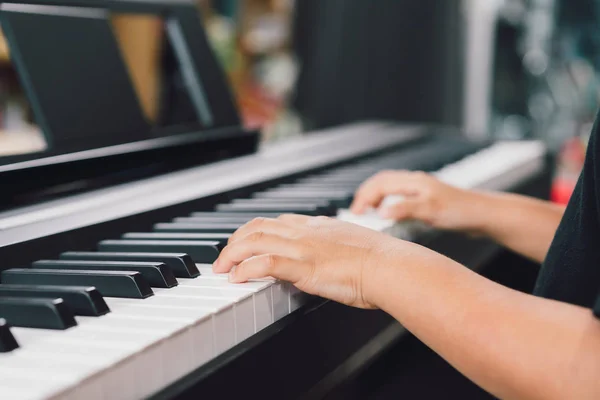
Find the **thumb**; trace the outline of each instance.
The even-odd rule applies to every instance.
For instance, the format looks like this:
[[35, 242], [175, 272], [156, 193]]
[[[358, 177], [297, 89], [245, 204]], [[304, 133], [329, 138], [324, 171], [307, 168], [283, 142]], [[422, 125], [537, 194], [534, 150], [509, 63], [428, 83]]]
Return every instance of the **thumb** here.
[[378, 212], [381, 217], [388, 219], [393, 219], [399, 221], [414, 219], [418, 219], [419, 212], [421, 205], [421, 201], [412, 199], [405, 199], [400, 202], [386, 207], [382, 207]]

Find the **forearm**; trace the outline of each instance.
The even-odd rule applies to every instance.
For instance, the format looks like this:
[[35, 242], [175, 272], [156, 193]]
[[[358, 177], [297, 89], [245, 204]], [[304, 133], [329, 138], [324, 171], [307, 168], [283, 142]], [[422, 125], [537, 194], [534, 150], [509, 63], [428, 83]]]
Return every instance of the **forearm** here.
[[491, 238], [506, 247], [537, 262], [542, 262], [546, 255], [557, 228], [564, 212], [564, 207], [547, 202], [523, 196], [510, 194], [477, 192], [472, 203], [472, 230], [476, 231]]
[[511, 290], [491, 282], [456, 263], [433, 252], [424, 257], [420, 249], [418, 258], [405, 253], [390, 257], [393, 268], [379, 267], [367, 287], [372, 286], [374, 303], [397, 319], [409, 330], [474, 382], [500, 398], [556, 399], [569, 398], [600, 398], [600, 383], [597, 379], [600, 373], [600, 325], [586, 309], [538, 298]]

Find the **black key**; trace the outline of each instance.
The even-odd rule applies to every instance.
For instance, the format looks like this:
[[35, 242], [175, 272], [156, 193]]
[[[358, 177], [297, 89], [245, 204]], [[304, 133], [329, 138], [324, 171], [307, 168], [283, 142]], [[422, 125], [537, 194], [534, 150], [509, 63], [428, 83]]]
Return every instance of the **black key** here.
[[240, 226], [247, 223], [256, 218], [256, 216], [250, 217], [242, 216], [240, 217], [177, 217], [172, 220], [173, 223], [185, 223], [208, 224], [227, 224], [238, 225]]
[[332, 189], [324, 187], [310, 187], [306, 188], [299, 186], [300, 187], [281, 188], [277, 188], [261, 192], [257, 192], [253, 194], [253, 197], [258, 198], [273, 196], [294, 195], [298, 194], [307, 197], [313, 196], [332, 197], [330, 198], [352, 196], [355, 192], [352, 190]]
[[19, 348], [19, 346], [16, 340], [12, 334], [10, 330], [10, 326], [5, 319], [0, 319], [0, 353], [6, 353]]
[[131, 261], [154, 262], [158, 262], [166, 264], [169, 269], [171, 269], [175, 276], [181, 278], [194, 278], [200, 275], [199, 270], [189, 255], [180, 252], [174, 253], [149, 253], [129, 252], [125, 253], [121, 252], [66, 252], [61, 254], [59, 258], [65, 260], [81, 260], [104, 261]]
[[282, 213], [275, 213], [253, 212], [242, 213], [238, 212], [223, 212], [210, 211], [206, 212], [193, 212], [189, 217], [200, 218], [225, 218], [229, 217], [236, 218], [242, 218], [240, 217], [251, 219], [259, 217], [270, 218], [275, 218], [279, 217]]
[[190, 240], [197, 241], [197, 240], [204, 241], [217, 241], [221, 243], [221, 247], [225, 245], [232, 234], [206, 233], [176, 233], [154, 232], [149, 233], [127, 233], [122, 236], [122, 239], [131, 240], [169, 240], [186, 241]]
[[164, 241], [156, 240], [152, 241], [134, 240], [106, 240], [99, 243], [98, 247], [100, 251], [119, 252], [183, 252], [189, 255], [195, 263], [213, 263], [217, 258], [222, 248], [221, 244], [216, 241]]
[[2, 272], [1, 277], [2, 282], [8, 284], [43, 285], [76, 286], [93, 286], [97, 288], [103, 296], [110, 297], [135, 298], [146, 298], [153, 295], [153, 292], [147, 281], [137, 272], [111, 271], [55, 270], [31, 269], [10, 269]]
[[266, 198], [262, 199], [252, 198], [250, 199], [235, 199], [229, 204], [244, 207], [248, 206], [252, 207], [256, 206], [263, 207], [293, 207], [297, 205], [302, 205], [302, 207], [315, 207], [316, 212], [320, 215], [331, 215], [336, 211], [329, 200], [323, 199], [310, 200], [304, 199], [270, 199]]
[[324, 209], [321, 207], [313, 205], [297, 204], [290, 204], [282, 204], [279, 205], [275, 204], [221, 204], [217, 206], [217, 211], [230, 212], [239, 212], [243, 213], [250, 212], [263, 212], [268, 213], [291, 214], [302, 214], [314, 216], [321, 215], [328, 215], [328, 209]]
[[325, 190], [323, 189], [332, 190], [337, 190], [350, 191], [354, 192], [359, 186], [355, 184], [341, 184], [319, 183], [294, 183], [292, 184], [287, 184], [281, 185], [276, 188], [277, 190], [282, 189], [292, 189], [315, 190]]
[[307, 200], [327, 201], [336, 208], [344, 208], [349, 206], [353, 199], [353, 194], [349, 194], [348, 192], [339, 191], [335, 192], [317, 191], [308, 191], [310, 190], [300, 191], [295, 190], [293, 191], [281, 191], [259, 192], [254, 194], [254, 197], [258, 199], [271, 199], [275, 200], [288, 199], [296, 201]]
[[232, 234], [243, 224], [207, 223], [197, 224], [179, 223], [159, 223], [154, 225], [153, 229], [157, 232], [168, 232], [191, 233], [223, 233]]
[[19, 327], [63, 330], [77, 325], [73, 313], [62, 299], [25, 298], [5, 297], [0, 297], [0, 317], [6, 320], [9, 325]]
[[280, 205], [285, 206], [297, 204], [301, 204], [305, 206], [314, 206], [326, 208], [329, 207], [329, 202], [325, 199], [317, 199], [313, 200], [286, 198], [251, 198], [249, 199], [237, 199], [233, 200], [230, 204], [244, 204], [253, 205], [257, 204], [262, 205]]
[[135, 271], [141, 273], [152, 287], [165, 288], [169, 288], [179, 285], [173, 273], [164, 263], [156, 262], [139, 262], [107, 261], [71, 260], [42, 260], [33, 263], [31, 268], [40, 269], [94, 270], [103, 271]]
[[95, 287], [42, 286], [38, 285], [16, 285], [2, 284], [0, 287], [0, 297], [46, 298], [51, 299], [62, 298], [70, 309], [77, 315], [86, 316], [99, 316], [107, 314], [110, 310], [101, 294]]
[[299, 183], [306, 184], [324, 184], [336, 186], [349, 185], [360, 185], [368, 176], [340, 176], [320, 177], [319, 176], [315, 177], [309, 178], [298, 181]]

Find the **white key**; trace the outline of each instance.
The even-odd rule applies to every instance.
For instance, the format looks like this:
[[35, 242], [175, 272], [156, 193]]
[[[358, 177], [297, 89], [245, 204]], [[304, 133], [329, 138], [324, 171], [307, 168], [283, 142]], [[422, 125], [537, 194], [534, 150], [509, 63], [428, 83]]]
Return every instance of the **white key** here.
[[[164, 296], [168, 298], [188, 299], [192, 300], [201, 306], [211, 299], [222, 299], [228, 304], [233, 304], [235, 317], [235, 338], [237, 344], [253, 335], [256, 331], [256, 327], [255, 316], [256, 312], [266, 312], [262, 310], [255, 310], [255, 303], [253, 292], [235, 290], [224, 288], [212, 288], [189, 286], [179, 286], [171, 289], [156, 289], [154, 293], [158, 296]], [[270, 307], [268, 311], [270, 314]]]
[[[214, 341], [217, 353], [221, 353], [228, 350], [236, 344], [235, 337], [236, 321], [235, 316], [234, 303], [224, 299], [210, 298], [172, 297], [164, 295], [154, 294], [156, 295], [143, 300], [133, 299], [118, 299], [114, 298], [110, 300], [111, 304], [115, 306], [120, 305], [129, 305], [135, 307], [142, 307], [146, 308], [154, 306], [168, 313], [171, 308], [174, 313], [180, 313], [189, 310], [190, 313], [197, 312], [208, 312], [212, 315], [214, 327]], [[250, 314], [247, 318], [254, 318]]]
[[263, 329], [274, 322], [274, 315], [277, 311], [278, 315], [286, 312], [280, 309], [274, 310], [275, 305], [282, 309], [285, 305], [284, 300], [277, 298], [274, 302], [272, 287], [275, 283], [273, 280], [265, 280], [255, 281], [239, 284], [230, 283], [227, 279], [221, 277], [202, 276], [192, 279], [178, 279], [181, 287], [192, 286], [196, 287], [221, 288], [250, 292], [254, 294], [256, 329], [258, 331]]
[[[256, 310], [255, 313], [257, 330], [260, 330], [271, 323], [280, 319], [289, 314], [289, 292], [285, 290], [284, 286], [282, 283], [269, 279], [263, 279], [258, 281], [272, 282], [271, 290], [272, 296], [272, 301], [271, 312], [267, 314], [263, 310], [266, 308], [261, 308], [261, 304], [267, 307], [267, 299], [261, 299], [255, 295]], [[228, 274], [217, 274], [212, 271], [212, 266], [208, 264], [196, 264], [203, 277], [206, 277], [220, 279], [228, 281]], [[239, 289], [237, 286], [232, 289]]]

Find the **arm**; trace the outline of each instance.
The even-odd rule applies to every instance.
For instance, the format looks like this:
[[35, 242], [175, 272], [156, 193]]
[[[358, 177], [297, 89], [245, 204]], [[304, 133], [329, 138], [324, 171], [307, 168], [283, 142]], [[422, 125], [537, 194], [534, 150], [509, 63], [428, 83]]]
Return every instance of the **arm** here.
[[472, 381], [499, 398], [550, 399], [563, 399], [567, 398], [588, 399], [600, 397], [600, 356], [600, 324], [588, 309], [536, 297], [511, 290], [494, 283], [449, 260], [436, 257], [434, 262], [407, 262], [405, 255], [397, 254], [390, 260], [397, 268], [380, 268], [377, 274], [370, 277], [366, 298], [373, 298], [373, 303], [395, 317], [409, 330]]
[[399, 194], [404, 196], [404, 201], [395, 206], [380, 210], [382, 216], [402, 221], [409, 219], [420, 220], [436, 228], [462, 231], [486, 235], [506, 247], [538, 262], [543, 261], [564, 212], [564, 207], [522, 196], [507, 194], [478, 192], [456, 188], [443, 183], [430, 175], [418, 172], [394, 171], [385, 171], [366, 181], [358, 190], [351, 208], [353, 212], [360, 214], [370, 207], [379, 207], [385, 197], [391, 194]]
[[498, 243], [537, 262], [542, 262], [547, 253], [555, 233], [564, 213], [565, 207], [548, 202], [514, 194], [491, 193], [469, 192], [473, 199], [469, 202], [473, 211], [468, 230], [478, 232], [489, 237]]
[[380, 308], [392, 315], [413, 333], [465, 375], [491, 393], [502, 398], [522, 398], [527, 399], [600, 398], [600, 322], [595, 320], [590, 310], [520, 293], [491, 282], [455, 262], [428, 249], [350, 224], [328, 219], [285, 215], [277, 220], [255, 220], [241, 228], [232, 237], [214, 266], [216, 273], [230, 273], [230, 281], [241, 282], [256, 278], [273, 277], [291, 282], [305, 292], [361, 308]]

